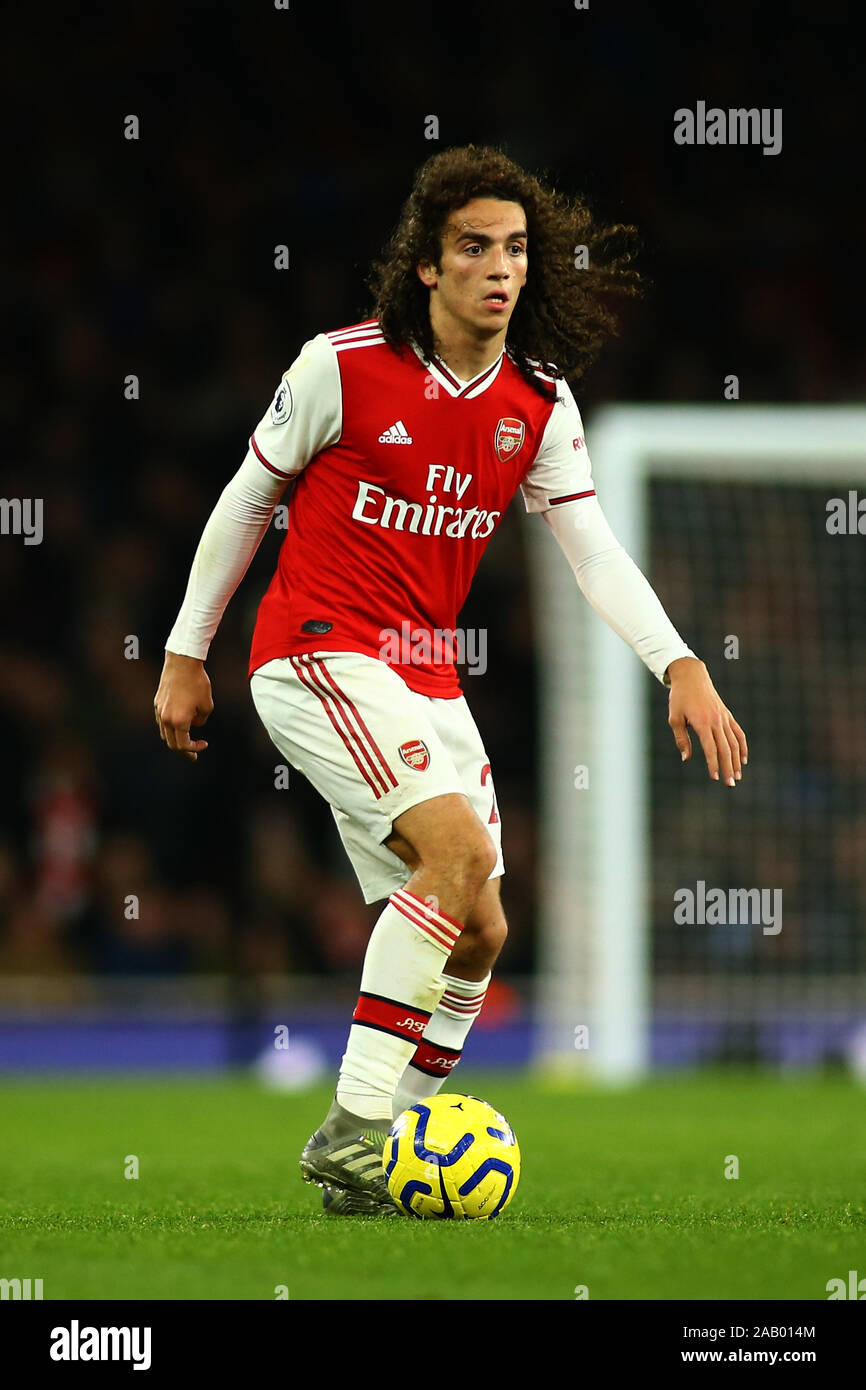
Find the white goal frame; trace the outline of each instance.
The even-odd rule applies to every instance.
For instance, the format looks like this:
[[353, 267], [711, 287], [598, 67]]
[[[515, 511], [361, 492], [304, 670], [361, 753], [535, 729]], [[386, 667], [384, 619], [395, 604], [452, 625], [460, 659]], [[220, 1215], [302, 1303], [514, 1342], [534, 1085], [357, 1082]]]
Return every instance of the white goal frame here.
[[[541, 1070], [623, 1084], [648, 1073], [650, 1061], [649, 872], [649, 765], [644, 728], [647, 693], [655, 700], [655, 718], [667, 721], [667, 694], [644, 665], [584, 600], [566, 559], [538, 515], [526, 515], [524, 523], [537, 641], [539, 822], [537, 911], [538, 951], [534, 991], [534, 1064]], [[603, 409], [588, 424], [587, 435], [599, 500], [618, 540], [644, 572], [648, 554], [648, 485], [651, 478], [827, 484], [829, 498], [866, 484], [866, 408], [845, 406], [749, 406], [734, 401], [719, 406], [616, 406]], [[588, 787], [576, 789], [574, 768], [587, 767]]]

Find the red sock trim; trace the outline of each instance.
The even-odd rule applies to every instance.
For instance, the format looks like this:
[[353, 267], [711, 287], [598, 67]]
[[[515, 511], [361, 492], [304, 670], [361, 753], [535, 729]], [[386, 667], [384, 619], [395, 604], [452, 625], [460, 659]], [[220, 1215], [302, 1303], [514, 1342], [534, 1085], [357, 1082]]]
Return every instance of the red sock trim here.
[[389, 901], [397, 910], [421, 932], [450, 954], [462, 930], [462, 925], [434, 909], [414, 894], [398, 889], [390, 896]]
[[449, 1048], [429, 1042], [422, 1038], [411, 1061], [411, 1065], [431, 1076], [440, 1077], [447, 1077], [459, 1061], [462, 1055], [462, 1051]]
[[353, 1024], [369, 1027], [412, 1041], [419, 1039], [431, 1017], [429, 1012], [385, 997], [361, 992], [353, 1016]]
[[440, 909], [435, 909], [423, 899], [416, 894], [406, 889], [394, 890], [413, 899], [426, 913], [434, 914], [445, 923], [449, 924], [458, 934], [462, 932], [464, 928], [464, 924], [451, 916]]

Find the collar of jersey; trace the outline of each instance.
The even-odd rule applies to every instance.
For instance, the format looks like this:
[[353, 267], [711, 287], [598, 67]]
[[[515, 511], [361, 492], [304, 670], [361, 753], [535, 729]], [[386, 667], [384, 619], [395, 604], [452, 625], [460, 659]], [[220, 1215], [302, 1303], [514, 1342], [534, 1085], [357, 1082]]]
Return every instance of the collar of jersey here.
[[481, 394], [492, 384], [500, 371], [505, 353], [504, 347], [497, 360], [470, 380], [464, 382], [454, 374], [436, 354], [429, 360], [413, 340], [410, 345], [423, 364], [438, 383], [442, 385], [453, 398], [472, 398]]

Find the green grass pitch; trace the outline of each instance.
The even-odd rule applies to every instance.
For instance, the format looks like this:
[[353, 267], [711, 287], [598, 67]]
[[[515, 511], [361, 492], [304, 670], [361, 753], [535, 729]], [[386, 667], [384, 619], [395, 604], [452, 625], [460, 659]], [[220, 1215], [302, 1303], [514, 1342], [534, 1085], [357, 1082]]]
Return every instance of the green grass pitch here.
[[[43, 1278], [44, 1299], [270, 1300], [285, 1285], [291, 1300], [574, 1300], [576, 1286], [587, 1286], [589, 1299], [826, 1299], [826, 1281], [856, 1268], [866, 1276], [866, 1108], [862, 1089], [836, 1074], [783, 1081], [745, 1074], [709, 1073], [654, 1081], [617, 1092], [553, 1089], [522, 1075], [467, 1070], [447, 1088], [483, 1096], [505, 1112], [517, 1134], [524, 1160], [520, 1187], [509, 1209], [494, 1223], [328, 1218], [321, 1214], [319, 1190], [301, 1183], [296, 1164], [299, 1150], [328, 1107], [330, 1087], [287, 1096], [262, 1089], [250, 1079], [5, 1081], [0, 1089], [0, 1277]], [[139, 1159], [139, 1179], [123, 1177], [128, 1155]], [[724, 1178], [729, 1154], [739, 1160], [739, 1179]]]

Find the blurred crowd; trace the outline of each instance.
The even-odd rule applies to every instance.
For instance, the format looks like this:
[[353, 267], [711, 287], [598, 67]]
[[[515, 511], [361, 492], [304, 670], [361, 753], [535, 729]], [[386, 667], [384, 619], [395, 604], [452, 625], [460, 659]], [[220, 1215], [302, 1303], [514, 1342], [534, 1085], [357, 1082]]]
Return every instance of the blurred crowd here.
[[[623, 310], [620, 335], [576, 392], [587, 419], [605, 401], [721, 401], [726, 375], [737, 374], [742, 401], [859, 401], [866, 381], [863, 276], [853, 277], [866, 227], [855, 153], [860, 94], [848, 77], [848, 44], [813, 43], [811, 8], [793, 4], [785, 30], [755, 15], [735, 24], [690, 15], [679, 33], [646, 7], [540, 8], [504, 46], [439, 14], [407, 6], [392, 26], [372, 25], [364, 7], [275, 10], [193, 4], [177, 9], [164, 3], [55, 16], [50, 45], [23, 11], [6, 22], [4, 93], [18, 120], [5, 171], [9, 191], [2, 260], [4, 461], [0, 497], [44, 497], [46, 533], [40, 546], [0, 535], [0, 972], [19, 974], [356, 971], [378, 908], [364, 906], [327, 808], [297, 774], [275, 789], [276, 755], [249, 701], [245, 665], [256, 608], [276, 563], [280, 534], [269, 533], [223, 621], [207, 664], [216, 702], [206, 753], [193, 765], [169, 753], [156, 734], [152, 707], [163, 655], [202, 528], [280, 377], [307, 338], [367, 313], [366, 268], [390, 231], [417, 164], [447, 143], [492, 142], [570, 191], [584, 193], [602, 218], [637, 223], [649, 293]], [[661, 508], [654, 545], [662, 599], [693, 648], [751, 624], [773, 634], [765, 686], [740, 663], [752, 690], [778, 690], [778, 662], [799, 692], [781, 750], [766, 791], [768, 843], [751, 839], [754, 855], [777, 854], [785, 882], [803, 872], [797, 837], [817, 829], [841, 878], [822, 951], [832, 953], [834, 914], [863, 910], [864, 810], [851, 773], [863, 764], [863, 670], [852, 688], [847, 653], [830, 676], [819, 666], [820, 624], [803, 627], [802, 608], [773, 608], [790, 575], [790, 536], [767, 548], [755, 532], [748, 564], [730, 569], [724, 616], [706, 627], [716, 593], [693, 582], [701, 557], [672, 554]], [[535, 920], [535, 686], [539, 678], [520, 527], [510, 514], [484, 560], [461, 626], [488, 629], [488, 671], [463, 683], [491, 757], [504, 824], [504, 899], [512, 930], [502, 970], [531, 969]], [[673, 109], [697, 101], [785, 108], [784, 150], [681, 148], [672, 142]], [[658, 848], [677, 854], [690, 821], [675, 780], [662, 779]], [[274, 270], [274, 246], [289, 246], [289, 269]], [[439, 143], [424, 140], [425, 117], [438, 116]], [[780, 803], [798, 835], [778, 838]], [[123, 138], [128, 114], [140, 118], [139, 140]]]

